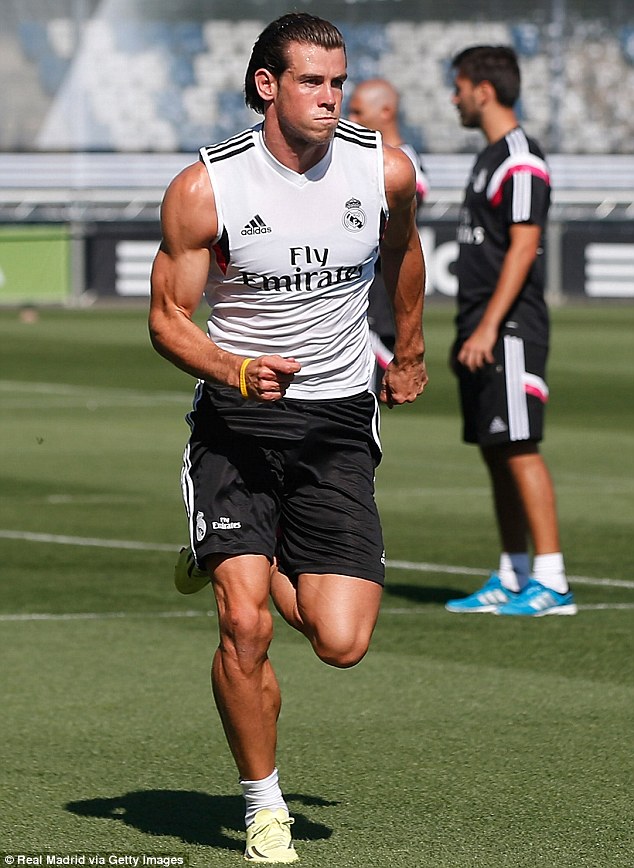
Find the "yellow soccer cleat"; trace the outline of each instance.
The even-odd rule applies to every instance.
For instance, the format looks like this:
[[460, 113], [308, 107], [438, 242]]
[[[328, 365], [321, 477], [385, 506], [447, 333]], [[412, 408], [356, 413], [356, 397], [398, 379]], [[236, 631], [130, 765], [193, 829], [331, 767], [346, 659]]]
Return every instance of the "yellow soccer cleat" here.
[[290, 863], [298, 860], [298, 856], [294, 848], [290, 828], [294, 821], [283, 808], [279, 808], [274, 811], [267, 809], [262, 809], [257, 812], [254, 819], [247, 829], [247, 840], [244, 858], [248, 861], [271, 863]]
[[197, 568], [192, 550], [189, 546], [181, 549], [174, 571], [174, 584], [179, 592], [186, 595], [198, 592], [210, 582], [210, 577], [208, 573]]

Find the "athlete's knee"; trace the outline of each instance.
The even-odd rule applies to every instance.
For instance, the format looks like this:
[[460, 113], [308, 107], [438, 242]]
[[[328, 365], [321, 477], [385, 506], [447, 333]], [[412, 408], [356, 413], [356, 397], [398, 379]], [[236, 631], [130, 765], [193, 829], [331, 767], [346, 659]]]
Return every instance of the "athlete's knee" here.
[[273, 636], [273, 620], [268, 608], [244, 603], [238, 606], [229, 607], [219, 615], [220, 650], [223, 655], [233, 660], [241, 670], [247, 672], [257, 668], [266, 658]]
[[311, 642], [316, 655], [326, 664], [336, 668], [350, 668], [358, 664], [366, 654], [368, 650], [370, 638], [357, 635], [343, 636], [324, 636], [317, 633], [311, 637]]

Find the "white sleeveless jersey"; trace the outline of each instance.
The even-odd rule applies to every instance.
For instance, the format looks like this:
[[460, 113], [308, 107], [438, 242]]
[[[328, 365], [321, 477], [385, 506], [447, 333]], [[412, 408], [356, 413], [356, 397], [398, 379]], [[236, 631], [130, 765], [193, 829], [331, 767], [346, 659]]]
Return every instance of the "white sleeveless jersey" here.
[[325, 157], [305, 174], [299, 174], [280, 164], [265, 147], [261, 124], [215, 146], [200, 149], [215, 194], [219, 233], [214, 245], [215, 259], [210, 272], [206, 295], [211, 310], [208, 322], [208, 335], [218, 346], [232, 353], [251, 357], [273, 354], [296, 359], [302, 366], [285, 395], [309, 401], [347, 397], [367, 389], [374, 366], [367, 321], [368, 290], [373, 278], [380, 235], [387, 215], [381, 135], [342, 119]]

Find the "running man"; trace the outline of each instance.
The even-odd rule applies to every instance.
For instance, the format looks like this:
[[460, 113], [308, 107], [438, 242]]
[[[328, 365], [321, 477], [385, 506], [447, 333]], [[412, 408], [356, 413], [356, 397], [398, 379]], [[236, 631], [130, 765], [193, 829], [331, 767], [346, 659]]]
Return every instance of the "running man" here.
[[[400, 150], [381, 146], [378, 135], [340, 118], [347, 59], [342, 35], [331, 23], [308, 14], [291, 13], [268, 25], [255, 43], [245, 78], [246, 103], [264, 116], [263, 122], [221, 143], [200, 149], [200, 161], [181, 172], [167, 188], [162, 209], [163, 239], [153, 267], [150, 332], [156, 351], [198, 380], [181, 478], [192, 544], [176, 564], [177, 587], [192, 592], [211, 580], [217, 604], [220, 640], [212, 664], [213, 693], [246, 799], [247, 860], [288, 863], [297, 858], [290, 831], [292, 820], [280, 788], [276, 760], [277, 720], [282, 700], [268, 654], [273, 632], [269, 595], [286, 620], [307, 637], [319, 659], [334, 667], [353, 667], [367, 652], [379, 611], [384, 573], [382, 533], [374, 496], [374, 472], [380, 458], [377, 401], [368, 390], [373, 361], [367, 319], [368, 292], [380, 247], [385, 281], [393, 301], [397, 333], [393, 360], [386, 371], [381, 398], [390, 407], [414, 401], [427, 385], [422, 326], [424, 263], [415, 221], [415, 178], [411, 162]], [[191, 319], [204, 293], [211, 306], [206, 336]]]

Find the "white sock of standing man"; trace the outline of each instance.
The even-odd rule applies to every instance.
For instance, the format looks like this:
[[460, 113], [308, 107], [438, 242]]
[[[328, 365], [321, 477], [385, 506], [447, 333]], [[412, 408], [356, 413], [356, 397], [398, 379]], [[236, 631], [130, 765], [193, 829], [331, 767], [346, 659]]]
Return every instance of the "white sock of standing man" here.
[[528, 583], [530, 575], [530, 564], [528, 552], [511, 553], [503, 552], [500, 556], [498, 575], [503, 587], [515, 593], [520, 592]]
[[569, 587], [565, 569], [563, 556], [561, 552], [538, 555], [534, 556], [532, 576], [535, 580], [544, 586], [560, 594], [564, 594], [569, 591]]

